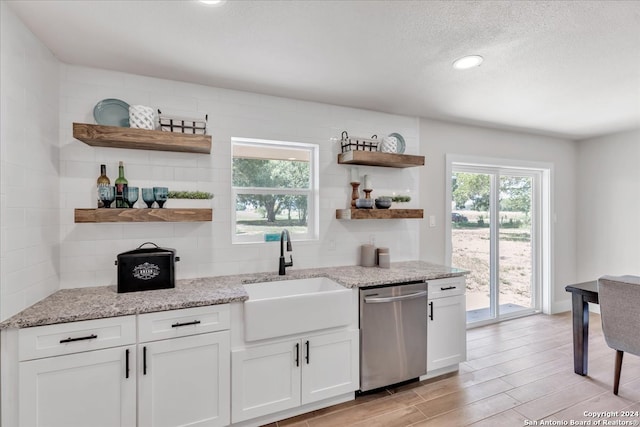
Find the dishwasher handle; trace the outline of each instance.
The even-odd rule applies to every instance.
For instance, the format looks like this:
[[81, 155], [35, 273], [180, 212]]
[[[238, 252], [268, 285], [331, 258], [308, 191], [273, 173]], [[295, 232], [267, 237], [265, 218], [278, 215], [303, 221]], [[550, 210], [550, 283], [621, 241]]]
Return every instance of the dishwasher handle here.
[[364, 300], [365, 303], [385, 303], [401, 301], [419, 298], [426, 297], [427, 295], [427, 291], [421, 291], [414, 293], [405, 295], [389, 297], [365, 297]]

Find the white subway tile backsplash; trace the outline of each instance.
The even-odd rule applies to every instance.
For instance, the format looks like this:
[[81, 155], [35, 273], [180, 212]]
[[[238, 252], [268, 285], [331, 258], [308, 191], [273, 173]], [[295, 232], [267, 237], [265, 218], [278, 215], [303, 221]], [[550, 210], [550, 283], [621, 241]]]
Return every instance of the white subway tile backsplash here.
[[[126, 239], [137, 239], [142, 241], [134, 246], [136, 246], [147, 241], [154, 241], [161, 239], [171, 239], [177, 236], [174, 227], [175, 227], [173, 223], [143, 223], [139, 224], [127, 224], [128, 226], [125, 232]], [[134, 249], [133, 246], [126, 250]]]
[[99, 272], [95, 271], [90, 272], [86, 271], [85, 272], [59, 273], [60, 281], [60, 289], [70, 288], [91, 287], [98, 286], [102, 286], [110, 284], [110, 280], [97, 280], [96, 278]]
[[4, 318], [9, 318], [23, 309], [29, 305], [26, 302], [26, 293], [23, 289], [16, 292], [10, 293], [4, 291], [4, 288], [0, 294], [0, 311]]
[[200, 155], [195, 155], [191, 153], [167, 152], [158, 151], [160, 152], [154, 152], [154, 155], [149, 157], [149, 164], [154, 166], [177, 167], [197, 167]]
[[2, 204], [1, 209], [2, 221], [1, 223], [3, 228], [7, 228], [24, 227], [26, 224], [26, 215], [25, 208], [21, 207], [16, 208], [12, 208], [7, 206], [6, 197], [4, 194], [2, 197]]
[[9, 251], [4, 252], [2, 258], [0, 258], [0, 271], [6, 274], [24, 269], [26, 266], [26, 259], [27, 261], [26, 253], [27, 253], [25, 249], [19, 249], [15, 250]]
[[59, 220], [60, 210], [54, 207], [49, 208], [25, 208], [25, 220], [24, 222], [27, 227], [36, 227], [41, 226], [50, 227], [57, 231], [59, 224]]
[[125, 168], [125, 175], [129, 174], [129, 166], [140, 164], [145, 165], [149, 164], [149, 160], [152, 152], [146, 150], [128, 149], [121, 149], [102, 147], [89, 147], [95, 151], [96, 162], [108, 164], [114, 172], [113, 175], [117, 177], [119, 161], [123, 161]]
[[174, 168], [174, 178], [176, 181], [197, 182], [199, 178], [198, 168], [180, 168], [176, 167], [178, 168]]
[[91, 272], [96, 270], [97, 267], [96, 256], [82, 255], [81, 256], [71, 257], [67, 257], [61, 258], [60, 263], [60, 272], [63, 273], [86, 272]]
[[[4, 263], [28, 249], [25, 245], [38, 248], [39, 267], [27, 276], [31, 283], [10, 288], [9, 304], [5, 304], [6, 286], [0, 288], [2, 317], [18, 306], [53, 287], [51, 277], [63, 288], [116, 284], [116, 267], [112, 265], [118, 253], [133, 249], [147, 240], [176, 249], [183, 260], [177, 266], [177, 278], [276, 270], [279, 248], [277, 244], [231, 245], [232, 211], [236, 203], [231, 200], [231, 137], [243, 137], [314, 143], [320, 146], [320, 240], [294, 244], [295, 268], [352, 264], [357, 263], [357, 248], [375, 233], [377, 242], [393, 248], [394, 259], [418, 257], [418, 222], [335, 221], [335, 209], [349, 206], [348, 167], [335, 163], [341, 147], [331, 138], [339, 138], [343, 129], [356, 136], [384, 135], [396, 131], [405, 136], [408, 149], [417, 147], [418, 121], [414, 118], [211, 87], [57, 63], [35, 38], [27, 37], [21, 50], [5, 49], [7, 43], [3, 41], [2, 55], [31, 55], [28, 64], [44, 64], [45, 73], [34, 70], [24, 73], [25, 64], [8, 67], [2, 60], [3, 71], [8, 68], [13, 82], [7, 96], [24, 99], [22, 105], [6, 115], [3, 108], [2, 185], [2, 258]], [[213, 140], [211, 155], [92, 147], [72, 138], [72, 122], [94, 123], [92, 109], [103, 98], [116, 98], [187, 116], [209, 114], [208, 131]], [[208, 191], [213, 193], [214, 221], [209, 223], [73, 224], [73, 209], [95, 206], [95, 183], [101, 162], [105, 164], [112, 184], [117, 177], [117, 163], [123, 160], [128, 184], [140, 187], [166, 186], [171, 189]], [[364, 167], [360, 172], [371, 174], [378, 186], [373, 193], [409, 189], [417, 198], [418, 172]], [[54, 120], [43, 119], [35, 129], [29, 115], [46, 111], [59, 109]], [[28, 166], [33, 159], [37, 162], [35, 180], [27, 179]], [[29, 80], [35, 80], [30, 87], [42, 89], [51, 84], [57, 88], [42, 94], [28, 87]], [[49, 258], [59, 263], [59, 274], [45, 267]], [[327, 249], [327, 238], [341, 241], [332, 252]], [[29, 30], [14, 22], [18, 36]], [[23, 195], [26, 185], [34, 184], [35, 190]], [[22, 273], [28, 266], [10, 273]], [[6, 119], [13, 124], [5, 130]], [[2, 271], [3, 283], [9, 274]], [[42, 201], [34, 202], [33, 195]]]
[[83, 84], [87, 84], [93, 86], [103, 86], [107, 88], [120, 88], [124, 87], [125, 78], [126, 74], [124, 73], [85, 67], [75, 66], [73, 67], [65, 66], [63, 75], [65, 81]]
[[170, 113], [177, 116], [181, 116], [191, 117], [197, 110], [197, 99], [194, 97], [178, 95], [174, 95], [161, 91], [150, 92], [149, 103], [155, 108], [161, 110], [163, 114], [168, 114]]

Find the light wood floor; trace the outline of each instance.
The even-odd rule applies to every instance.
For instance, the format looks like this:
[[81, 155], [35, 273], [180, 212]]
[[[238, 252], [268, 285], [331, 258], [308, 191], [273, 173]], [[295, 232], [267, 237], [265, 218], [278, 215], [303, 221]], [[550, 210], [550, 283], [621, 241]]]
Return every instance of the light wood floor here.
[[368, 395], [359, 396], [356, 400], [274, 423], [268, 426], [308, 427], [351, 426], [373, 427], [428, 426], [524, 426], [526, 421], [563, 421], [570, 425], [571, 421], [585, 420], [600, 421], [600, 425], [613, 420], [637, 421], [640, 417], [623, 417], [621, 413], [612, 418], [586, 416], [584, 411], [640, 411], [640, 357], [628, 354], [624, 357], [619, 395], [614, 397], [612, 390], [615, 351], [605, 345], [598, 314], [590, 314], [589, 375], [584, 377], [573, 373], [571, 322], [570, 312], [554, 316], [538, 315], [522, 318], [468, 331], [468, 361], [460, 365], [460, 371], [446, 377], [414, 383]]

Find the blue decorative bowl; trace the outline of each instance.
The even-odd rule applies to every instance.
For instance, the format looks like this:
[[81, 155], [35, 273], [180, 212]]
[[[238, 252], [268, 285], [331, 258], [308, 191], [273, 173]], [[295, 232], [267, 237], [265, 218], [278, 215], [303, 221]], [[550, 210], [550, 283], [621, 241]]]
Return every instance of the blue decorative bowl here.
[[356, 207], [360, 209], [369, 209], [373, 208], [374, 203], [373, 199], [366, 199], [358, 198], [360, 199], [356, 199]]
[[375, 204], [376, 208], [381, 209], [386, 209], [390, 208], [392, 202], [391, 199], [383, 198], [379, 198], [375, 199]]

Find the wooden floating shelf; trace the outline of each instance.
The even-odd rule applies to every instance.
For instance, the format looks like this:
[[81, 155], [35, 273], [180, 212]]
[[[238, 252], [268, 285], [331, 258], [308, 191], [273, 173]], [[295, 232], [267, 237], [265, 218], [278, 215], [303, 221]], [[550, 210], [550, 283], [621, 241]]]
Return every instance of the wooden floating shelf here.
[[369, 219], [423, 219], [423, 209], [338, 209], [336, 212], [336, 219], [352, 220]]
[[137, 222], [211, 222], [213, 217], [211, 208], [203, 208], [197, 209], [193, 208], [175, 209], [168, 208], [156, 209], [142, 208], [138, 209], [134, 208], [125, 209], [121, 208], [102, 208], [98, 209], [75, 209], [75, 223]]
[[155, 130], [111, 126], [107, 126], [79, 123], [73, 123], [73, 137], [91, 146], [148, 150], [180, 152], [210, 154], [212, 137], [209, 135], [187, 134]]
[[425, 165], [425, 157], [423, 156], [379, 152], [373, 151], [353, 150], [338, 154], [338, 164], [347, 164], [403, 168], [421, 166]]

